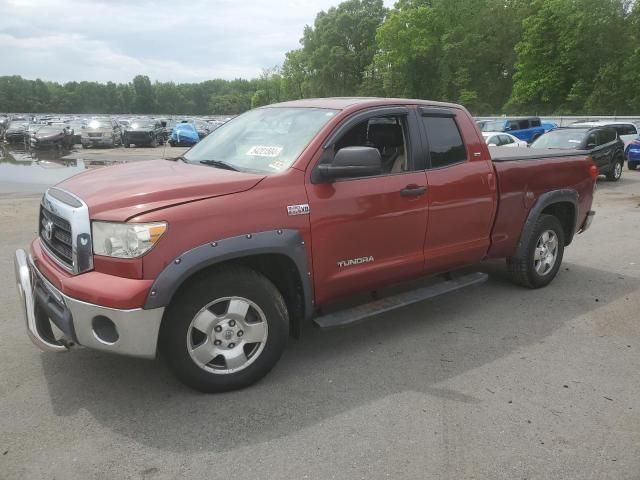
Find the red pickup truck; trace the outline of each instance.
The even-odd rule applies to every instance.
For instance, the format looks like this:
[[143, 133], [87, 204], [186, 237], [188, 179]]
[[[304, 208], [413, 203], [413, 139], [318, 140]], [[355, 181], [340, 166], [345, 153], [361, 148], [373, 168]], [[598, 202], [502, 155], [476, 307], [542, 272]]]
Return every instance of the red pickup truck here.
[[[367, 317], [485, 280], [486, 274], [457, 274], [458, 269], [492, 258], [506, 258], [514, 282], [533, 289], [547, 285], [559, 271], [565, 246], [590, 225], [592, 200], [598, 171], [587, 152], [523, 152], [493, 159], [469, 112], [459, 105], [408, 99], [335, 98], [288, 102], [252, 110], [226, 123], [178, 159], [137, 162], [83, 173], [50, 188], [41, 199], [38, 236], [27, 251], [19, 250], [15, 254], [16, 278], [30, 338], [45, 351], [64, 351], [75, 345], [153, 359], [160, 350], [181, 381], [201, 391], [216, 392], [244, 387], [263, 377], [280, 358], [289, 335], [297, 335], [303, 322], [313, 321], [321, 327], [342, 326]], [[442, 281], [411, 289], [397, 288], [410, 280], [442, 273]], [[393, 284], [393, 294], [383, 294]], [[364, 293], [373, 297], [362, 303]]]

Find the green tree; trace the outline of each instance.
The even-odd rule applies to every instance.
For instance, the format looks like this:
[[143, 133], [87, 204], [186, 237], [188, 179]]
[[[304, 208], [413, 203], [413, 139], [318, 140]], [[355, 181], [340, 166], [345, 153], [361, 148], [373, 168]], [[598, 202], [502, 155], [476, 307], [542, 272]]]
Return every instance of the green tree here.
[[155, 97], [155, 93], [149, 78], [148, 76], [138, 75], [133, 79], [134, 100], [133, 113], [152, 113], [156, 111]]
[[525, 19], [522, 39], [516, 47], [517, 59], [513, 91], [506, 108], [512, 110], [533, 110], [540, 113], [607, 113], [623, 107], [620, 89], [621, 66], [628, 52], [628, 31], [626, 27], [626, 0], [533, 0], [535, 13]]

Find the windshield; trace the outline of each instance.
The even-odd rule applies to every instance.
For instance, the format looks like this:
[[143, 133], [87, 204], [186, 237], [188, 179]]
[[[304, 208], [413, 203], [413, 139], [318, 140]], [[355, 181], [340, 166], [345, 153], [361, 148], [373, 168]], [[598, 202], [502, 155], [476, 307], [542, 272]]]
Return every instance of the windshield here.
[[548, 132], [532, 143], [531, 148], [545, 148], [568, 149], [575, 149], [580, 145], [587, 131], [586, 129], [560, 129]]
[[505, 126], [505, 121], [503, 120], [499, 120], [497, 121], [488, 121], [484, 122], [481, 126], [481, 131], [486, 132], [500, 132], [504, 130]]
[[188, 162], [197, 164], [202, 161], [213, 160], [225, 162], [238, 170], [265, 173], [277, 173], [288, 168], [323, 126], [336, 114], [335, 110], [312, 108], [284, 108], [273, 107], [252, 110], [222, 125], [185, 154], [185, 158]]

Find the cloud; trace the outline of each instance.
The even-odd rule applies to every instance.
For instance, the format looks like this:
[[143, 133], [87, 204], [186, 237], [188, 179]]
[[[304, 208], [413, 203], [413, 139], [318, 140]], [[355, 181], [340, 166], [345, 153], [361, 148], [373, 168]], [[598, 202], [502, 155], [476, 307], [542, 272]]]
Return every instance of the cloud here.
[[194, 1], [144, 0], [77, 0], [70, 2], [59, 0], [5, 0], [0, 3], [0, 75], [13, 75], [57, 81], [86, 80], [128, 82], [137, 74], [146, 74], [153, 80], [183, 82], [195, 82], [213, 78], [251, 78], [259, 75], [262, 69], [282, 63], [286, 51], [297, 48], [305, 24], [312, 24], [317, 12], [338, 3], [338, 0], [259, 0], [241, 2], [234, 0]]

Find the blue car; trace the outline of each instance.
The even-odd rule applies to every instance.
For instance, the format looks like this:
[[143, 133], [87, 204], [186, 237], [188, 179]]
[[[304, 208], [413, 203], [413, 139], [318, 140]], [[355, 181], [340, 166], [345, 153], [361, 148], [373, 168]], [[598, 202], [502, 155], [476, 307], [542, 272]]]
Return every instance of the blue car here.
[[199, 142], [200, 138], [197, 131], [193, 125], [189, 123], [179, 123], [174, 126], [169, 138], [168, 143], [172, 146], [191, 146]]
[[487, 132], [507, 132], [521, 140], [531, 143], [548, 131], [552, 129], [555, 124], [547, 122], [543, 124], [539, 117], [519, 117], [517, 118], [508, 118], [486, 121], [480, 126], [481, 130]]
[[627, 148], [627, 153], [626, 151], [628, 170], [635, 170], [640, 164], [640, 136], [630, 142]]

